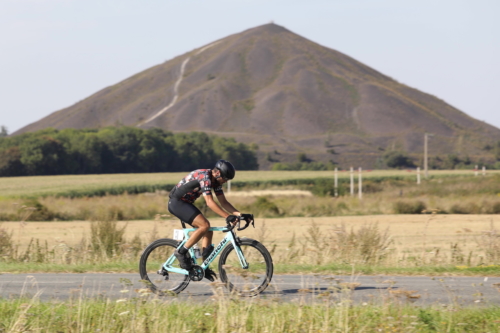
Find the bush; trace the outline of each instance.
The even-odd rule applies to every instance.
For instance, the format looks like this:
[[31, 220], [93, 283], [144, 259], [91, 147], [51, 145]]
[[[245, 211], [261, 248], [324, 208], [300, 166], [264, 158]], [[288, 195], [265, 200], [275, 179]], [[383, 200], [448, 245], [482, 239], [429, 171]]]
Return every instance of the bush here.
[[408, 155], [402, 152], [395, 151], [391, 151], [384, 154], [383, 159], [386, 164], [389, 168], [402, 168], [415, 167], [414, 163]]
[[24, 202], [23, 207], [22, 205], [18, 212], [21, 217], [20, 220], [35, 221], [51, 221], [60, 217], [57, 213], [51, 211], [35, 199], [31, 199]]
[[383, 186], [379, 182], [375, 182], [370, 180], [364, 180], [362, 186], [363, 184], [363, 193], [375, 193], [380, 192], [383, 190]]
[[490, 214], [500, 214], [500, 202], [497, 202], [493, 203], [490, 207], [489, 211], [487, 212]]
[[251, 210], [255, 215], [260, 217], [264, 216], [268, 217], [271, 216], [280, 216], [279, 207], [278, 209], [277, 205], [270, 201], [265, 197], [257, 197], [257, 199], [253, 205], [251, 205]]
[[479, 206], [477, 204], [473, 203], [469, 203], [465, 204], [455, 204], [450, 207], [449, 212], [452, 214], [479, 214], [481, 210]]
[[393, 208], [395, 213], [398, 214], [421, 214], [425, 209], [426, 211], [426, 204], [421, 201], [398, 201], [394, 203]]

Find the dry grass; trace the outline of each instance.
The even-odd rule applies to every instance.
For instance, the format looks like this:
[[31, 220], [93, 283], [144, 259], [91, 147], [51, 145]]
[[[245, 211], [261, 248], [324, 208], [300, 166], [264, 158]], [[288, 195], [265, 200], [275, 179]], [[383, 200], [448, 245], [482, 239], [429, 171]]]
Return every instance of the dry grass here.
[[[295, 251], [296, 255], [294, 262], [310, 262], [311, 249], [320, 246], [325, 247], [324, 252], [331, 251], [331, 255], [322, 258], [318, 264], [333, 260], [345, 260], [344, 256], [340, 257], [342, 252], [336, 251], [339, 230], [348, 235], [353, 231], [358, 234], [362, 230], [368, 230], [376, 224], [379, 232], [368, 241], [375, 242], [375, 238], [383, 235], [386, 229], [388, 234], [378, 252], [383, 254], [385, 262], [395, 265], [436, 264], [447, 264], [451, 263], [467, 265], [468, 259], [473, 265], [483, 261], [487, 262], [488, 251], [497, 256], [488, 259], [498, 260], [497, 249], [498, 244], [496, 227], [500, 227], [500, 215], [383, 215], [376, 216], [325, 217], [313, 218], [282, 218], [257, 220], [257, 228], [240, 233], [240, 236], [245, 236], [261, 240], [273, 253], [276, 262], [290, 260], [291, 253]], [[5, 233], [12, 234], [12, 240], [22, 248], [26, 247], [32, 238], [38, 239], [50, 248], [63, 244], [74, 247], [80, 243], [83, 236], [90, 236], [92, 222], [75, 221], [73, 222], [4, 222], [1, 226]], [[180, 228], [180, 222], [167, 218], [154, 221], [140, 221], [118, 222], [117, 229], [126, 226], [124, 238], [128, 240], [139, 237], [141, 243], [145, 244], [156, 238], [166, 237], [171, 238], [174, 228]], [[213, 226], [223, 225], [223, 219], [211, 219]], [[218, 242], [224, 235], [216, 232], [214, 242]], [[358, 258], [352, 253], [345, 253], [347, 257], [353, 259]], [[312, 235], [316, 237], [318, 245], [311, 241]], [[358, 262], [371, 262], [360, 257]], [[360, 235], [357, 239], [360, 243], [362, 239]]]
[[[179, 173], [122, 174], [96, 175], [73, 175], [51, 176], [13, 177], [8, 177], [0, 178], [0, 196], [5, 197], [29, 196], [52, 195], [50, 194], [72, 191], [78, 192], [103, 188], [111, 188], [115, 186], [135, 186], [165, 184], [176, 184], [187, 172], [181, 172]], [[235, 181], [256, 181], [302, 179], [329, 177], [333, 177], [333, 171], [239, 171]], [[368, 171], [363, 173], [363, 178], [368, 179], [372, 177], [407, 176], [416, 177], [416, 173], [403, 170], [379, 170], [375, 171]], [[473, 172], [469, 170], [434, 170], [429, 173], [434, 176], [451, 175], [471, 175]], [[344, 170], [339, 172], [339, 178], [349, 178], [349, 172]], [[500, 173], [500, 171], [488, 171], [488, 174], [496, 173]]]

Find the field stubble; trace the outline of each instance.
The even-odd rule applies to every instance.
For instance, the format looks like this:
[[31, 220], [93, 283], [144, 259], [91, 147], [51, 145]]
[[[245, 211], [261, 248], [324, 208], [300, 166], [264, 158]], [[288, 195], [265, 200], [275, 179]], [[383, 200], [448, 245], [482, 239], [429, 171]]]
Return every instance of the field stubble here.
[[[452, 266], [454, 271], [467, 273], [467, 269], [479, 266], [491, 267], [491, 274], [500, 274], [500, 232], [495, 228], [500, 222], [500, 217], [496, 215], [381, 215], [377, 216], [361, 216], [257, 219], [256, 227], [240, 233], [240, 237], [249, 237], [261, 241], [272, 253], [278, 272], [291, 272], [344, 269], [348, 266], [364, 268], [382, 267], [408, 269], [431, 267]], [[71, 271], [71, 265], [88, 264], [84, 270], [102, 270], [102, 264], [113, 263], [126, 264], [110, 270], [135, 270], [139, 254], [148, 243], [158, 238], [171, 238], [175, 229], [181, 229], [180, 222], [160, 216], [157, 220], [120, 222], [109, 221], [93, 222], [83, 221], [61, 222], [11, 222], [0, 224], [2, 235], [9, 235], [17, 254], [11, 258], [5, 256], [4, 263], [11, 262], [3, 269], [12, 270], [24, 270], [21, 263], [52, 263], [62, 265], [58, 267], [64, 271], [64, 264], [68, 264], [67, 270]], [[213, 226], [225, 225], [223, 219], [211, 219]], [[218, 243], [223, 235], [216, 232], [213, 243]], [[25, 269], [38, 270], [28, 264]]]

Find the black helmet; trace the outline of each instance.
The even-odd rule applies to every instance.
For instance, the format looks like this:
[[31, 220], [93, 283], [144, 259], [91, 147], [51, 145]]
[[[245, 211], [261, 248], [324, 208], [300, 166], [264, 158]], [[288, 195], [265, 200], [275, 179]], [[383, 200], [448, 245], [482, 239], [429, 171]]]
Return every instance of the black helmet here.
[[235, 169], [233, 165], [229, 162], [225, 160], [222, 159], [216, 162], [215, 169], [221, 170], [220, 171], [221, 177], [222, 177], [227, 180], [230, 180], [234, 178], [235, 174]]

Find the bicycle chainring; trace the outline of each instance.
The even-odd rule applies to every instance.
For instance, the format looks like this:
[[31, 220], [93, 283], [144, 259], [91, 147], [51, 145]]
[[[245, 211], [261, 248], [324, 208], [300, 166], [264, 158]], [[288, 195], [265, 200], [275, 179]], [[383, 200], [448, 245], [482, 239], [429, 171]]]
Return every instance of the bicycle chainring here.
[[189, 276], [191, 281], [201, 281], [204, 277], [204, 271], [202, 267], [198, 265], [193, 265], [191, 269], [189, 271]]

